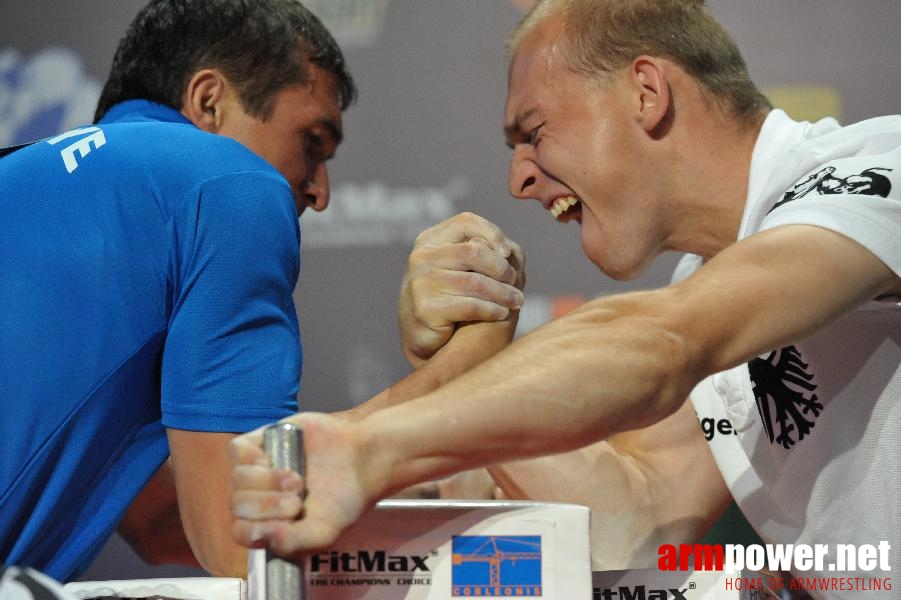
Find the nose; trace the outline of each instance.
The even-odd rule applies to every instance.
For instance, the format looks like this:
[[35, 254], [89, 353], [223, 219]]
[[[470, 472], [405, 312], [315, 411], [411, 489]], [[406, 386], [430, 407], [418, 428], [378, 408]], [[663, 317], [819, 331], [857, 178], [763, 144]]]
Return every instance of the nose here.
[[520, 199], [528, 199], [537, 198], [536, 188], [541, 174], [540, 170], [531, 157], [532, 147], [526, 144], [517, 144], [514, 148], [509, 168], [508, 183], [510, 194], [514, 197]]
[[330, 196], [330, 188], [328, 172], [325, 162], [319, 162], [313, 170], [313, 175], [304, 185], [302, 192], [304, 203], [307, 206], [318, 212], [324, 211], [328, 207]]

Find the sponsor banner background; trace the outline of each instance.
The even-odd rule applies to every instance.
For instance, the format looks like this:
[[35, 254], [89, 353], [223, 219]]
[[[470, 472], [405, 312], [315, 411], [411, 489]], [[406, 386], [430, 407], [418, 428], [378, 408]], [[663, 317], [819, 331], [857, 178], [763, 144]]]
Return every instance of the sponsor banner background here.
[[[329, 211], [303, 218], [304, 245], [301, 278], [296, 294], [306, 357], [300, 402], [308, 410], [339, 410], [362, 401], [409, 371], [398, 347], [394, 309], [399, 282], [416, 232], [458, 211], [474, 210], [493, 220], [524, 245], [528, 258], [528, 297], [535, 298], [522, 327], [532, 328], [581, 298], [665, 284], [677, 257], [663, 256], [645, 275], [630, 283], [615, 283], [599, 275], [581, 254], [576, 225], [558, 225], [534, 203], [515, 203], [506, 192], [508, 152], [500, 131], [506, 80], [503, 42], [529, 0], [313, 0], [307, 4], [325, 19], [342, 42], [360, 89], [360, 100], [345, 116], [346, 141], [330, 168], [334, 191]], [[901, 97], [898, 93], [901, 16], [896, 0], [871, 0], [853, 3], [842, 0], [708, 0], [712, 10], [735, 36], [753, 76], [774, 101], [802, 119], [832, 114], [846, 123], [901, 110]], [[31, 0], [0, 5], [0, 144], [7, 145], [53, 134], [88, 121], [118, 40], [144, 0], [86, 0], [77, 3]], [[85, 577], [95, 579], [195, 574], [192, 570], [146, 567], [116, 538]]]

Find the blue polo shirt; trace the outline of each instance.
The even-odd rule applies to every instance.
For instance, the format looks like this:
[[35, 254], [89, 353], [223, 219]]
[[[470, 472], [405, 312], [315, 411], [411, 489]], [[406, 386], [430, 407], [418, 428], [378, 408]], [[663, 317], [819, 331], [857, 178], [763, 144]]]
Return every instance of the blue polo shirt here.
[[244, 432], [295, 412], [302, 355], [292, 295], [299, 271], [299, 232], [296, 210], [288, 183], [273, 167], [236, 141], [199, 130], [174, 109], [143, 101], [127, 101], [112, 108], [101, 123], [44, 140], [0, 160], [0, 390], [4, 415], [0, 422], [0, 563], [35, 567], [60, 580], [71, 579], [91, 563], [127, 507], [168, 455], [165, 428], [212, 432]]

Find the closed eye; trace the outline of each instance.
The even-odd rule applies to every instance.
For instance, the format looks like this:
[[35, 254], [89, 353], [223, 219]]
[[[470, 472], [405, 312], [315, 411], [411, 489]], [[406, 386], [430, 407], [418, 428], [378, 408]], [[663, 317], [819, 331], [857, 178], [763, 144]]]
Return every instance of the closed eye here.
[[336, 148], [336, 144], [331, 144], [331, 139], [327, 140], [317, 133], [309, 132], [306, 136], [306, 151], [309, 157], [318, 161], [327, 161], [334, 157]]

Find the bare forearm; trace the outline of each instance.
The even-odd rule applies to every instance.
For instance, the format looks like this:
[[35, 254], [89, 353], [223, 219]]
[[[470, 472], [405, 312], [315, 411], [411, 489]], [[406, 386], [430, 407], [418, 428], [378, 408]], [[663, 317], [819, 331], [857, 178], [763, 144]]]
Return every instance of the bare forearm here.
[[686, 402], [677, 412], [652, 426], [611, 436], [608, 440], [565, 453], [488, 467], [490, 472], [507, 497], [518, 499], [560, 501], [586, 505], [591, 508], [592, 557], [594, 569], [622, 569], [654, 566], [658, 557], [657, 550], [664, 543], [692, 543], [702, 536], [730, 499], [728, 492], [709, 451], [690, 402]]
[[459, 327], [450, 341], [420, 368], [364, 403], [347, 412], [347, 416], [356, 419], [362, 418], [377, 410], [383, 409], [428, 394], [492, 356], [510, 343], [513, 328], [505, 321], [498, 322], [480, 322], [465, 324]]
[[578, 448], [616, 432], [640, 427], [656, 421], [678, 409], [694, 382], [681, 341], [656, 320], [638, 316], [642, 304], [652, 298], [645, 294], [596, 302], [513, 343], [508, 350], [424, 398], [372, 416], [365, 427], [372, 435], [395, 442], [396, 480], [391, 484], [400, 486], [475, 466]]
[[[804, 337], [866, 301], [897, 289], [899, 278], [873, 255], [846, 237], [814, 227], [788, 226], [757, 234], [720, 253], [694, 275], [674, 286], [655, 291], [609, 297], [593, 302], [515, 342], [507, 350], [429, 396], [385, 413], [369, 428], [376, 436], [384, 432], [395, 442], [394, 473], [399, 482], [411, 483], [445, 473], [495, 462], [569, 450], [620, 432], [651, 424], [674, 412], [701, 377], [742, 363], [760, 353]], [[792, 261], [771, 261], [771, 256], [792, 256]]]
[[237, 543], [230, 535], [231, 514], [230, 507], [229, 463], [227, 451], [228, 443], [235, 435], [227, 433], [206, 433], [168, 429], [168, 435], [180, 512], [185, 534], [198, 561], [213, 576], [240, 577], [246, 575], [247, 563], [246, 549]]
[[511, 499], [562, 502], [585, 505], [591, 508], [592, 565], [594, 570], [648, 567], [653, 565], [656, 555], [649, 557], [646, 550], [649, 546], [658, 547], [648, 540], [651, 533], [658, 534], [662, 529], [655, 526], [651, 496], [648, 489], [648, 481], [635, 461], [621, 456], [606, 442], [600, 442], [587, 447], [565, 453], [497, 465], [487, 468], [506, 496]]
[[[787, 226], [752, 236], [720, 253], [692, 276], [666, 289], [599, 299], [511, 344], [509, 348], [428, 395], [372, 413], [355, 423], [320, 414], [304, 412], [291, 419], [306, 431], [308, 493], [304, 505], [304, 518], [286, 523], [279, 519], [296, 518], [295, 512], [260, 509], [259, 498], [280, 497], [271, 477], [260, 480], [254, 469], [261, 457], [261, 434], [248, 434], [233, 444], [233, 458], [241, 478], [236, 485], [235, 535], [246, 544], [264, 539], [283, 556], [326, 548], [376, 500], [410, 485], [479, 466], [570, 450], [657, 422], [677, 412], [695, 384], [705, 376], [744, 362], [764, 351], [803, 337], [867, 301], [898, 289], [900, 278], [869, 252], [844, 237], [815, 227]], [[656, 482], [674, 469], [667, 467], [645, 470], [650, 489], [667, 489]], [[717, 494], [711, 508], [696, 513], [701, 528], [724, 503]], [[679, 513], [660, 512], [655, 521], [679, 529]], [[651, 502], [651, 506], [667, 507], [667, 502]], [[699, 502], [711, 499], [701, 493]]]

